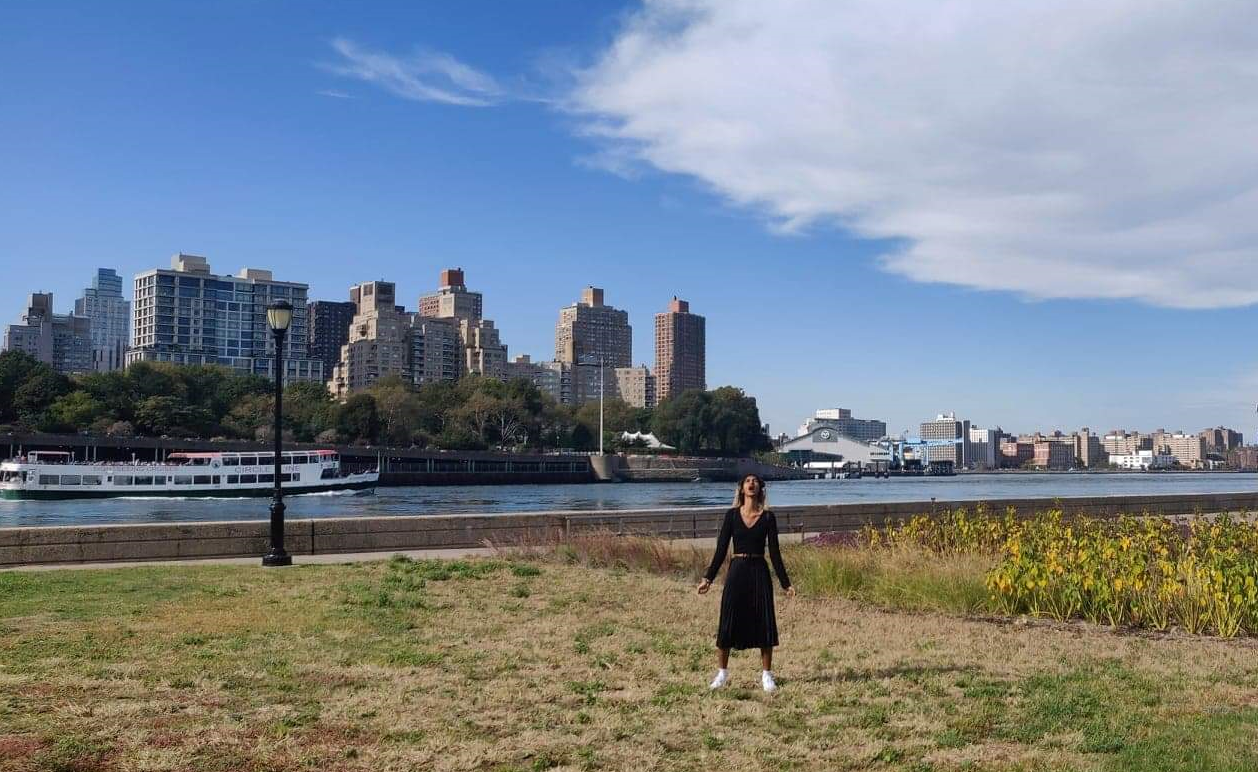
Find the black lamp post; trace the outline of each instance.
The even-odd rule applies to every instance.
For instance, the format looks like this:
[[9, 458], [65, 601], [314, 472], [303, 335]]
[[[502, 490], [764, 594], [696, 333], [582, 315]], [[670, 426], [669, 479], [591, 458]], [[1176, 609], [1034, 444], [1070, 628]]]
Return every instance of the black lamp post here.
[[292, 558], [284, 549], [284, 509], [281, 481], [282, 465], [282, 397], [284, 366], [283, 357], [284, 339], [292, 320], [293, 306], [285, 301], [279, 301], [267, 306], [267, 322], [275, 337], [274, 371], [275, 375], [274, 442], [274, 496], [270, 512], [270, 541], [268, 549], [262, 560], [263, 566], [287, 566], [292, 564]]

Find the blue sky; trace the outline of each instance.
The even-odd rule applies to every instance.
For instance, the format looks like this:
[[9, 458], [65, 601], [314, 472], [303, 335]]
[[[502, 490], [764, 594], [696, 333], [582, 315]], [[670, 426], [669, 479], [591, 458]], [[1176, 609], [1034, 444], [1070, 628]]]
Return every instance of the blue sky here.
[[[441, 267], [462, 266], [513, 355], [550, 356], [557, 310], [593, 283], [630, 314], [637, 362], [653, 361], [652, 318], [676, 293], [708, 318], [708, 385], [737, 384], [756, 396], [773, 431], [792, 430], [817, 407], [843, 406], [901, 431], [943, 410], [1014, 431], [1117, 427], [1197, 430], [1220, 422], [1254, 435], [1258, 364], [1254, 349], [1258, 264], [1253, 252], [1254, 93], [1241, 76], [1255, 47], [1220, 11], [1187, 23], [1166, 9], [1113, 26], [1103, 12], [1061, 27], [1072, 56], [1024, 55], [1005, 42], [1036, 19], [975, 13], [925, 21], [907, 32], [871, 23], [857, 33], [835, 4], [686, 3], [656, 0], [648, 3], [127, 3], [8, 3], [0, 13], [0, 213], [0, 316], [15, 320], [29, 291], [52, 290], [66, 311], [99, 265], [128, 276], [166, 263], [177, 250], [206, 255], [218, 273], [256, 266], [311, 285], [313, 298], [343, 299], [352, 283], [378, 278], [395, 281], [408, 308], [434, 285]], [[1175, 59], [1160, 76], [1161, 96], [1132, 88], [1170, 41], [1183, 50], [1209, 49], [1213, 92], [1200, 96], [1201, 75]], [[903, 74], [872, 52], [899, 46], [921, 59]], [[1071, 83], [1112, 84], [1103, 99]], [[1113, 93], [1145, 93], [1137, 103], [1114, 104]], [[1075, 71], [1093, 51], [1093, 69]]]

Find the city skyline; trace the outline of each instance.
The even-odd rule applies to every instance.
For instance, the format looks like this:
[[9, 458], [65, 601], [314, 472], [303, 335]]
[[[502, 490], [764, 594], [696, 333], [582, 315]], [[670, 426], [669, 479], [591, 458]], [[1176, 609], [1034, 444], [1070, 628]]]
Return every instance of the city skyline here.
[[[53, 292], [63, 314], [98, 266], [115, 266], [126, 281], [179, 250], [207, 255], [227, 272], [254, 265], [309, 284], [311, 299], [343, 300], [348, 286], [378, 278], [396, 282], [408, 308], [441, 266], [464, 265], [511, 352], [546, 358], [553, 345], [554, 312], [586, 285], [604, 287], [641, 333], [673, 294], [686, 299], [708, 319], [707, 383], [745, 387], [775, 433], [796, 426], [814, 409], [840, 403], [900, 431], [942, 411], [1009, 428], [1199, 428], [1223, 424], [1254, 435], [1258, 383], [1250, 237], [1246, 223], [1202, 202], [1246, 200], [1248, 150], [1229, 139], [1239, 116], [1219, 107], [1218, 93], [1243, 112], [1249, 103], [1225, 80], [1193, 117], [1175, 111], [1202, 76], [1194, 69], [1167, 80], [1167, 100], [1107, 107], [1081, 94], [1082, 132], [1061, 130], [1055, 92], [1013, 67], [1000, 82], [968, 79], [977, 95], [1005, 82], [1026, 102], [992, 101], [987, 125], [1014, 128], [998, 140], [942, 110], [936, 133], [1001, 156], [1008, 178], [948, 146], [886, 132], [887, 105], [877, 93], [857, 92], [870, 128], [836, 149], [838, 157], [866, 159], [862, 185], [895, 205], [879, 209], [846, 187], [829, 196], [767, 174], [775, 168], [817, 170], [799, 179], [848, 179], [850, 170], [797, 133], [818, 122], [799, 102], [779, 103], [758, 77], [746, 84], [767, 138], [793, 151], [782, 158], [760, 146], [690, 145], [682, 127], [623, 97], [655, 65], [676, 75], [642, 93], [688, 107], [684, 119], [706, 127], [724, 105], [684, 91], [698, 81], [649, 23], [664, 5], [559, 3], [543, 11], [472, 4], [453, 9], [311, 9], [308, 13], [226, 4], [214, 10], [135, 6], [131, 15], [75, 4], [10, 8], [0, 32], [0, 71], [16, 72], [0, 137], [0, 165], [16, 183], [0, 193], [0, 228], [8, 280], [0, 293], [6, 323], [15, 321], [29, 292]], [[1083, 70], [1118, 88], [1141, 83], [1130, 61], [1105, 62], [1096, 41], [1129, 34], [1097, 22], [1064, 27]], [[1245, 28], [1218, 8], [1194, 11], [1173, 27], [1193, 51], [1211, 42], [1212, 63], [1244, 63], [1246, 45], [1221, 47], [1201, 32], [1210, 25]], [[741, 43], [746, 51], [765, 51], [774, 30], [808, 31], [792, 3]], [[1167, 9], [1129, 9], [1146, 24], [1129, 26], [1155, 51]], [[910, 172], [932, 157], [952, 157], [966, 176], [924, 180]], [[981, 14], [959, 22], [987, 47], [1010, 30]], [[701, 33], [729, 20], [718, 6], [681, 26]], [[794, 65], [814, 63], [816, 37], [801, 33]], [[814, 7], [812, 27], [833, 30], [841, 10]], [[1143, 145], [1107, 156], [1144, 119]], [[1047, 175], [1029, 162], [1061, 157], [1069, 175]], [[650, 336], [637, 335], [632, 362], [652, 363]], [[1147, 180], [1148, 202], [1123, 194], [1132, 179]], [[372, 63], [402, 64], [402, 80], [386, 80]], [[618, 57], [616, 43], [640, 42], [639, 59]], [[1077, 72], [1048, 51], [1067, 87]], [[901, 109], [913, 117], [923, 108], [910, 88]], [[1018, 225], [1026, 235], [990, 227], [994, 216]], [[952, 208], [931, 209], [927, 181]], [[55, 53], [37, 43], [51, 35], [66, 43]], [[1095, 216], [1058, 211], [1078, 201]], [[1154, 78], [1166, 71], [1160, 59], [1147, 65]]]

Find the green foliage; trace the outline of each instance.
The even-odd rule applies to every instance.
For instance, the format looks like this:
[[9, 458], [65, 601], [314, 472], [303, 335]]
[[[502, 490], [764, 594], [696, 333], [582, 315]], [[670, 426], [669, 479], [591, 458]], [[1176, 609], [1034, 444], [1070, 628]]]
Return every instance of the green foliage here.
[[51, 406], [61, 397], [69, 393], [72, 387], [68, 378], [56, 372], [50, 367], [42, 363], [38, 363], [15, 390], [12, 405], [18, 419], [24, 424], [32, 428], [43, 430], [54, 428], [53, 420], [50, 413]]
[[79, 427], [89, 427], [106, 414], [106, 406], [84, 391], [78, 390], [60, 396], [49, 408], [49, 417], [53, 425], [60, 430], [74, 431]]
[[23, 351], [12, 350], [0, 353], [0, 421], [8, 422], [16, 420], [18, 416], [15, 407], [15, 397], [18, 390], [35, 371], [43, 364]]
[[[516, 450], [558, 448], [593, 450], [599, 446], [599, 404], [593, 401], [578, 408], [560, 405], [527, 379], [504, 381], [472, 375], [450, 382], [414, 385], [396, 376], [385, 377], [338, 404], [322, 383], [294, 382], [284, 388], [283, 436], [297, 442], [333, 442], [471, 450]], [[87, 432], [117, 436], [162, 436], [266, 440], [273, 436], [273, 384], [269, 379], [219, 366], [192, 366], [146, 362], [134, 363], [124, 370], [64, 377], [23, 352], [0, 353], [0, 422], [25, 431]], [[604, 447], [629, 450], [641, 445], [620, 442], [621, 432], [652, 432], [688, 453], [746, 455], [769, 446], [760, 428], [756, 401], [731, 386], [710, 392], [692, 391], [666, 402], [660, 409], [634, 408], [614, 397], [603, 401]]]
[[690, 390], [665, 400], [658, 405], [652, 418], [652, 431], [662, 442], [675, 446], [685, 454], [717, 454], [725, 456], [743, 456], [771, 448], [771, 443], [763, 431], [755, 399], [746, 395], [741, 389], [725, 386], [710, 392]]
[[354, 438], [373, 443], [380, 429], [380, 418], [375, 398], [369, 394], [361, 393], [350, 396], [337, 413], [337, 430], [343, 437]]

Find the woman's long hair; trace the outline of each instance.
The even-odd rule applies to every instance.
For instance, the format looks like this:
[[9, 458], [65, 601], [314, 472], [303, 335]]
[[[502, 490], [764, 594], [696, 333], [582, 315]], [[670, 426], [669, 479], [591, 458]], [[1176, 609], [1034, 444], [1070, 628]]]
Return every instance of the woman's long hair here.
[[744, 484], [748, 478], [754, 478], [758, 482], [757, 493], [754, 502], [759, 511], [764, 511], [767, 507], [767, 493], [763, 479], [757, 474], [752, 473], [746, 475], [739, 480], [736, 491], [733, 503], [734, 507], [741, 508], [744, 502], [744, 495], [743, 490]]

